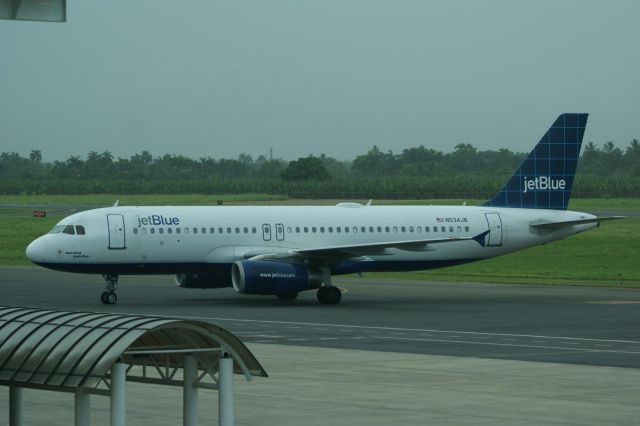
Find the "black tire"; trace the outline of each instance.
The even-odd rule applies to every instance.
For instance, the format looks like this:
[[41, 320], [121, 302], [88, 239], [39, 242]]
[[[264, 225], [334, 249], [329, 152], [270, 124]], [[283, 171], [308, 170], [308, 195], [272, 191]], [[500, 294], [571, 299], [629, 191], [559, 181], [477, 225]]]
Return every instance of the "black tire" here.
[[101, 292], [100, 299], [102, 303], [103, 304], [109, 304], [108, 298], [109, 294], [110, 293], [106, 291], [102, 293]]
[[322, 304], [333, 305], [337, 304], [341, 301], [342, 294], [341, 290], [335, 286], [323, 286], [318, 289], [317, 296], [318, 301]]
[[276, 294], [276, 297], [281, 300], [295, 300], [298, 296], [298, 292], [295, 292], [291, 293], [280, 293]]
[[117, 302], [117, 294], [113, 292], [108, 292], [107, 294], [106, 301], [107, 299], [107, 304], [113, 305], [114, 304]]

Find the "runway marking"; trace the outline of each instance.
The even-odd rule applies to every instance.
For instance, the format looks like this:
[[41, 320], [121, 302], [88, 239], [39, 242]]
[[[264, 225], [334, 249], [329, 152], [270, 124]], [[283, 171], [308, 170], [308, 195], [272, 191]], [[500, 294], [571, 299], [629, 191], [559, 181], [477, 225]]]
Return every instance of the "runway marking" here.
[[600, 349], [578, 348], [574, 347], [570, 348], [565, 347], [543, 346], [507, 343], [487, 342], [468, 341], [460, 340], [432, 339], [406, 338], [378, 336], [374, 336], [374, 338], [379, 339], [411, 341], [438, 342], [443, 343], [454, 343], [458, 344], [481, 345], [495, 346], [518, 347], [526, 348], [549, 349], [567, 351], [594, 352], [595, 353], [619, 353], [640, 355], [640, 351], [634, 351], [612, 350]]
[[593, 304], [597, 304], [616, 305], [637, 304], [640, 304], [640, 301], [628, 300], [610, 300], [608, 301], [592, 301], [586, 302], [584, 303]]
[[[561, 336], [534, 335], [528, 334], [499, 333], [483, 332], [476, 332], [453, 330], [420, 329], [392, 327], [364, 326], [341, 324], [294, 322], [284, 321], [260, 320], [231, 318], [211, 317], [189, 316], [182, 316], [180, 318], [219, 321], [237, 321], [257, 323], [288, 325], [292, 324], [313, 327], [340, 328], [349, 328], [361, 330], [367, 333], [375, 333], [379, 331], [398, 331], [428, 333], [455, 333], [470, 336], [478, 336], [517, 337], [562, 340], [572, 340], [586, 342], [605, 342], [635, 344], [640, 345], [640, 341], [634, 340], [604, 339]], [[324, 328], [313, 328], [316, 330], [327, 330]]]

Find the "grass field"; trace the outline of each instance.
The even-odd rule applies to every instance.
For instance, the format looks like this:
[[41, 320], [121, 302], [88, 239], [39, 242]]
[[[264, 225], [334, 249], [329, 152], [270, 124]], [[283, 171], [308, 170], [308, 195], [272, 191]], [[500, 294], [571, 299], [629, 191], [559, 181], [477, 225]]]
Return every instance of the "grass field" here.
[[[640, 287], [640, 253], [640, 217], [631, 217], [618, 221], [607, 222], [597, 229], [561, 241], [512, 254], [471, 264], [430, 271], [364, 274], [364, 276], [427, 280], [444, 280], [510, 283], [527, 283]], [[112, 195], [86, 196], [34, 196], [0, 197], [0, 265], [30, 265], [24, 254], [24, 249], [31, 240], [47, 232], [63, 216], [55, 215], [45, 218], [31, 218], [31, 208], [9, 208], [1, 204], [31, 204], [43, 206], [57, 204], [86, 205], [112, 205], [115, 199], [120, 198], [121, 205], [177, 204], [215, 204], [219, 198], [228, 204], [334, 204], [337, 200], [317, 200], [301, 201], [259, 194], [251, 194], [239, 196], [207, 196], [188, 194], [172, 196], [153, 195], [118, 197]], [[570, 209], [592, 211], [605, 210], [623, 214], [640, 210], [640, 199], [578, 199], [571, 202]], [[381, 201], [374, 204], [440, 204], [461, 205], [463, 200]], [[472, 199], [467, 204], [477, 204]]]

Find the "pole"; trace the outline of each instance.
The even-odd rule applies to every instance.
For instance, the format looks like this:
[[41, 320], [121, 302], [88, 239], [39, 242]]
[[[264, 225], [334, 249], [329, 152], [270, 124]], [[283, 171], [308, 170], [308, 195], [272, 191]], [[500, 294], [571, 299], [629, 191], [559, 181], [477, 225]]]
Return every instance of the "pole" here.
[[183, 422], [184, 426], [198, 426], [198, 397], [197, 376], [198, 375], [197, 360], [195, 356], [191, 355], [187, 355], [184, 357], [183, 378]]
[[10, 398], [9, 416], [9, 426], [22, 426], [23, 422], [22, 403], [22, 388], [11, 386], [9, 398]]
[[86, 392], [84, 388], [76, 388], [75, 393], [75, 426], [90, 426], [90, 394]]
[[111, 369], [111, 387], [110, 410], [110, 426], [125, 426], [126, 422], [125, 411], [125, 389], [127, 364], [120, 362], [116, 362]]
[[219, 393], [219, 426], [233, 426], [234, 422], [233, 391], [233, 358], [227, 353], [223, 353], [219, 359], [219, 370], [218, 375]]

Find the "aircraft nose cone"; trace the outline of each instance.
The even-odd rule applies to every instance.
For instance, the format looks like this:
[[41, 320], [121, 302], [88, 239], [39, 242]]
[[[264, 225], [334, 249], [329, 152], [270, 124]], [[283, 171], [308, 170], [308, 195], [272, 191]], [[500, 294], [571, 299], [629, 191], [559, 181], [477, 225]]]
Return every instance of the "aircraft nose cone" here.
[[26, 249], [26, 255], [29, 260], [33, 262], [43, 261], [45, 256], [46, 250], [45, 243], [40, 237], [29, 244]]

